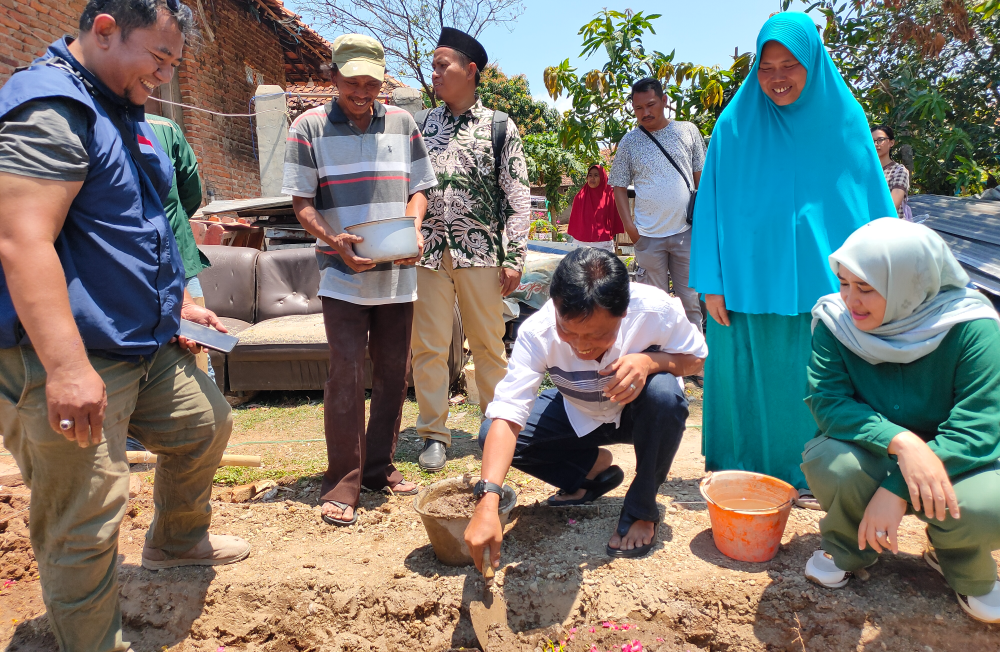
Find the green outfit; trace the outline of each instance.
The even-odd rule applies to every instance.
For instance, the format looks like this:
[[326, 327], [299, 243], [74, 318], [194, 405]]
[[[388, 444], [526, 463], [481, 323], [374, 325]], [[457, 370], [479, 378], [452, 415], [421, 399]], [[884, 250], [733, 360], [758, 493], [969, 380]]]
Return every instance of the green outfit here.
[[210, 504], [212, 482], [232, 430], [231, 409], [215, 383], [196, 369], [196, 357], [169, 343], [140, 365], [93, 356], [89, 360], [106, 385], [107, 400], [102, 443], [84, 449], [51, 428], [47, 418], [46, 371], [30, 346], [0, 349], [0, 427], [6, 448], [12, 453], [31, 492], [30, 538], [39, 566], [44, 600], [58, 645], [65, 652], [120, 652], [130, 648], [122, 639], [118, 576], [119, 526], [127, 508], [129, 476], [125, 439], [127, 434], [136, 438], [151, 452], [157, 454], [153, 520], [146, 536], [146, 545], [176, 556], [189, 550], [206, 536], [213, 511]]
[[194, 152], [177, 124], [168, 118], [148, 114], [145, 121], [150, 125], [162, 147], [174, 165], [175, 177], [164, 208], [177, 244], [185, 270], [185, 279], [191, 279], [204, 269], [210, 266], [210, 262], [198, 248], [188, 221], [202, 204], [202, 187], [198, 172], [198, 164]]
[[714, 407], [705, 410], [703, 425], [703, 451], [707, 470], [742, 470], [763, 473], [783, 480], [798, 488], [804, 488], [806, 483], [799, 466], [803, 447], [816, 431], [815, 421], [802, 401], [806, 387], [806, 368], [810, 353], [810, 315], [749, 314], [729, 311], [730, 327], [724, 327], [709, 319], [706, 337], [710, 353], [706, 362], [704, 396], [705, 405]]
[[828, 514], [820, 521], [824, 547], [841, 570], [856, 570], [873, 562], [878, 555], [870, 548], [858, 551], [857, 532], [866, 507], [880, 486], [909, 501], [909, 492], [895, 459], [887, 454], [887, 446], [896, 435], [907, 430], [923, 438], [942, 461], [952, 481], [961, 510], [961, 519], [929, 520], [921, 514], [915, 514], [929, 524], [928, 532], [948, 582], [960, 594], [979, 596], [992, 590], [997, 571], [991, 552], [1000, 547], [1000, 397], [1000, 328], [993, 319], [980, 319], [954, 325], [935, 350], [912, 362], [870, 364], [846, 348], [821, 321], [816, 325], [808, 373], [807, 401], [821, 434], [806, 446], [802, 468], [816, 497]]

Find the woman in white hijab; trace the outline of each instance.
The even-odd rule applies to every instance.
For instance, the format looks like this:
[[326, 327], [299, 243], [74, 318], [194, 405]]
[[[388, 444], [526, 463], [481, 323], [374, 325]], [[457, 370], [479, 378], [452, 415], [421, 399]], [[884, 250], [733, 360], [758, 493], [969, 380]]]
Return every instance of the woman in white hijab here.
[[818, 425], [818, 435], [805, 446], [802, 469], [812, 491], [828, 514], [821, 520], [822, 546], [806, 564], [806, 577], [830, 589], [846, 585], [852, 572], [874, 564], [884, 548], [898, 553], [897, 531], [904, 514], [911, 513], [927, 523], [928, 546], [923, 558], [954, 588], [963, 609], [979, 621], [1000, 622], [1000, 586], [992, 551], [1000, 548], [1000, 320], [985, 297], [966, 287], [970, 280], [939, 235], [924, 226], [885, 217], [858, 228], [828, 260], [840, 283], [840, 293], [822, 297], [813, 310], [813, 353], [808, 369], [808, 405]]

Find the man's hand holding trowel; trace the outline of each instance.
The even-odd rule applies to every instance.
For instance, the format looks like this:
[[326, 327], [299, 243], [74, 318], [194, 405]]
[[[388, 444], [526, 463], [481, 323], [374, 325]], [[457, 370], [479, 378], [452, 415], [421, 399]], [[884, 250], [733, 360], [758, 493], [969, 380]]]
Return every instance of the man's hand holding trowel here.
[[478, 570], [483, 573], [484, 549], [488, 548], [490, 552], [489, 558], [494, 569], [500, 567], [500, 554], [503, 532], [499, 514], [499, 506], [502, 490], [500, 490], [508, 472], [513, 458], [518, 432], [522, 429], [518, 425], [498, 418], [492, 423], [484, 448], [481, 478], [483, 483], [477, 484], [478, 503], [470, 523], [465, 532], [465, 541]]

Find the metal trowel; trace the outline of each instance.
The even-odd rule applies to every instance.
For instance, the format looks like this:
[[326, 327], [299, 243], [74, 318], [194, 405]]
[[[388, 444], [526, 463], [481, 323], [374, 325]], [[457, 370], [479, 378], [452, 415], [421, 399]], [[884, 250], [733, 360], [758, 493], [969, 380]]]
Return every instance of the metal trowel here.
[[495, 595], [492, 589], [493, 585], [494, 571], [490, 557], [490, 549], [487, 545], [483, 551], [482, 569], [485, 581], [482, 601], [474, 600], [470, 602], [470, 617], [481, 648], [483, 652], [496, 652], [497, 648], [489, 649], [489, 631], [499, 629], [506, 633], [510, 633], [507, 616], [507, 606], [505, 601], [500, 595]]

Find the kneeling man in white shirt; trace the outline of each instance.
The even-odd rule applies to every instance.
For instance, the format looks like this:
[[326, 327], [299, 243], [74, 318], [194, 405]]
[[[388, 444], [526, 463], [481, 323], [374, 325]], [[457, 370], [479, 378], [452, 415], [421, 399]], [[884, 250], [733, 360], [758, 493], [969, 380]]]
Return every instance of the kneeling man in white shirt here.
[[[684, 431], [689, 408], [683, 389], [683, 376], [699, 374], [709, 351], [701, 332], [687, 320], [681, 301], [654, 287], [630, 283], [625, 265], [610, 252], [583, 247], [568, 254], [553, 274], [549, 301], [521, 326], [504, 379], [499, 384], [478, 438], [483, 449], [482, 482], [477, 486], [478, 506], [464, 537], [478, 568], [482, 564], [483, 548], [489, 546], [493, 566], [499, 567], [502, 528], [498, 516], [499, 490], [511, 465], [560, 489], [548, 501], [552, 506], [587, 504], [623, 483], [624, 475], [604, 445], [630, 443], [636, 450], [636, 474], [627, 492], [618, 525], [606, 548], [613, 557], [641, 557], [654, 547], [659, 516], [655, 495], [666, 477]], [[547, 372], [556, 388], [537, 393]]]

